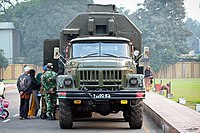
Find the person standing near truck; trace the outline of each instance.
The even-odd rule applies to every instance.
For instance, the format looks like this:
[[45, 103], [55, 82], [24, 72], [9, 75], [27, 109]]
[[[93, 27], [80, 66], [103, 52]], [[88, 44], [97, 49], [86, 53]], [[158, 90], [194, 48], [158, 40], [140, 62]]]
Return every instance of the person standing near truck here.
[[47, 66], [46, 64], [43, 68], [43, 71], [42, 72], [37, 74], [36, 78], [40, 85], [41, 85], [39, 93], [41, 96], [41, 112], [40, 117], [41, 119], [45, 119], [48, 117], [46, 115], [47, 109], [45, 97], [45, 92], [44, 88], [41, 83], [42, 79], [42, 78], [44, 74], [47, 70]]
[[28, 117], [29, 103], [29, 102], [32, 91], [31, 86], [31, 77], [28, 75], [30, 71], [30, 67], [26, 66], [24, 68], [24, 73], [19, 76], [17, 80], [17, 88], [19, 92], [20, 96], [20, 120], [25, 119], [29, 118]]
[[47, 113], [46, 113], [48, 121], [49, 120], [55, 120], [56, 106], [56, 101], [57, 103], [56, 96], [56, 78], [58, 75], [57, 73], [53, 71], [53, 65], [52, 63], [48, 63], [47, 66], [47, 71], [43, 74], [42, 78], [42, 82], [41, 82], [44, 88], [45, 92], [45, 96], [47, 108]]
[[32, 90], [31, 103], [28, 114], [30, 118], [35, 118], [36, 114], [37, 116], [36, 112], [40, 109], [40, 106], [38, 96], [38, 90], [40, 89], [40, 85], [35, 77], [35, 75], [36, 71], [33, 69], [30, 70], [30, 75], [29, 75], [31, 78], [31, 88]]
[[150, 66], [147, 66], [145, 70], [145, 75], [144, 73], [145, 81], [145, 87], [147, 91], [149, 91], [151, 87], [152, 82], [151, 81], [153, 77], [153, 74], [150, 69]]

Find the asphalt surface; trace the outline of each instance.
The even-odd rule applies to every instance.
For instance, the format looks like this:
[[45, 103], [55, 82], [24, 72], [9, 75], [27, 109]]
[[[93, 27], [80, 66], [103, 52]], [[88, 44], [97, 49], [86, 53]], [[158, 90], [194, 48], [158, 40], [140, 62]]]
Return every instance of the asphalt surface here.
[[33, 119], [23, 120], [19, 120], [19, 97], [18, 93], [16, 89], [12, 90], [10, 90], [6, 92], [6, 100], [10, 100], [10, 104], [9, 108], [10, 116], [5, 120], [0, 120], [0, 133], [47, 133], [45, 132], [52, 133], [60, 133], [64, 132], [77, 133], [96, 133], [102, 132], [105, 133], [114, 133], [118, 132], [123, 133], [131, 133], [129, 132], [136, 133], [163, 133], [159, 127], [145, 114], [144, 115], [143, 114], [144, 118], [142, 129], [137, 130], [133, 129], [129, 129], [129, 127], [128, 122], [125, 122], [122, 117], [122, 113], [120, 113], [113, 115], [109, 115], [109, 119], [108, 117], [103, 117], [97, 114], [94, 114], [95, 118], [86, 119], [82, 119], [76, 120], [73, 124], [73, 129], [68, 129], [66, 130], [60, 129], [58, 120], [51, 121], [45, 120], [40, 119], [39, 116]]

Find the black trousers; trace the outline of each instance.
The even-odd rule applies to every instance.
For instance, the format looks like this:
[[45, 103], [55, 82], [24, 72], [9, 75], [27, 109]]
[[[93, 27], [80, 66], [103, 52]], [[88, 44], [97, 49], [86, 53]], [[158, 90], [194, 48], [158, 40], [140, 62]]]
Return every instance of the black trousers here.
[[27, 99], [21, 98], [20, 101], [20, 117], [22, 117], [27, 118], [29, 109], [29, 99]]

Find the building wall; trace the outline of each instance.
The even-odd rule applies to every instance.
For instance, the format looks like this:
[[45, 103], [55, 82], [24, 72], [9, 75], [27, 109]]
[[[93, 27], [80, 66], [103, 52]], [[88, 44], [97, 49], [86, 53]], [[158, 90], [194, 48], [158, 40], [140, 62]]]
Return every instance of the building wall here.
[[4, 56], [8, 59], [9, 63], [10, 64], [11, 64], [15, 63], [15, 59], [16, 57], [20, 57], [20, 37], [16, 30], [15, 29], [14, 24], [11, 22], [0, 22], [0, 49], [3, 49], [4, 51]]
[[20, 36], [16, 30], [13, 30], [13, 63], [15, 63], [15, 58], [22, 56], [20, 54]]
[[13, 36], [12, 32], [13, 34], [12, 30], [8, 30], [0, 29], [0, 48], [4, 50], [4, 55], [9, 61], [9, 63], [14, 63], [12, 62], [13, 54], [13, 46], [12, 48], [13, 42]]

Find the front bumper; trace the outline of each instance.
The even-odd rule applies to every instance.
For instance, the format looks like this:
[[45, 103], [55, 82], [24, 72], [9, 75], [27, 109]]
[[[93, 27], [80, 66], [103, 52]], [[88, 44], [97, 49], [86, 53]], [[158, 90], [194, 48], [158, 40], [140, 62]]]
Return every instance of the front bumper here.
[[145, 97], [145, 90], [127, 90], [109, 91], [105, 91], [101, 90], [96, 91], [92, 90], [88, 91], [82, 90], [57, 90], [57, 98], [60, 99], [75, 100], [79, 99], [77, 100], [115, 100], [119, 99], [127, 100], [140, 99], [144, 99]]

